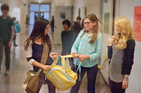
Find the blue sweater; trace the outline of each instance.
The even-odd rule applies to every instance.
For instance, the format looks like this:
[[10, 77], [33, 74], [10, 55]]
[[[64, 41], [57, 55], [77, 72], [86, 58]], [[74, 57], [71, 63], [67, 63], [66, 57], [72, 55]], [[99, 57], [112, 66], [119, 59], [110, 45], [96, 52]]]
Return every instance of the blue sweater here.
[[[98, 33], [97, 40], [92, 44], [89, 43], [89, 42], [91, 38], [91, 36], [88, 37], [87, 33], [86, 31], [82, 38], [80, 38], [83, 33], [84, 30], [81, 30], [72, 47], [71, 52], [72, 54], [72, 52], [76, 52], [77, 54], [88, 55], [90, 56], [90, 59], [86, 59], [82, 61], [82, 65], [80, 66], [87, 67], [91, 67], [97, 64], [98, 64], [98, 60], [97, 59], [101, 56], [102, 50], [102, 34], [100, 33]], [[78, 58], [75, 58], [75, 64], [78, 65], [79, 65], [79, 61]]]

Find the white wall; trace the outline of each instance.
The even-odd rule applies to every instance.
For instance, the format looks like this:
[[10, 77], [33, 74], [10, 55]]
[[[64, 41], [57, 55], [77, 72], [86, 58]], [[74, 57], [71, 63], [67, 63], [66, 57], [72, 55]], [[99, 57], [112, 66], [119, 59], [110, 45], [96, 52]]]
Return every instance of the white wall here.
[[27, 6], [22, 5], [25, 3], [21, 2], [21, 7], [20, 5], [21, 12], [20, 10], [21, 17], [20, 18], [21, 22], [20, 20], [21, 31], [20, 34], [25, 34], [26, 32], [26, 20], [27, 10], [28, 6], [26, 5]]
[[76, 19], [78, 16], [78, 11], [80, 7], [80, 17], [83, 19], [85, 16], [85, 10], [86, 4], [86, 0], [74, 0], [73, 6], [74, 4], [73, 17], [73, 21], [76, 21]]
[[[104, 33], [104, 28], [106, 27], [103, 27], [103, 40], [102, 51], [101, 60], [101, 64], [103, 64], [104, 60], [104, 56], [107, 51], [108, 41], [110, 37], [112, 34], [112, 25], [113, 19], [112, 21], [113, 17], [112, 18], [113, 10], [113, 0], [108, 0], [108, 2], [104, 2], [104, 0], [102, 1], [104, 6], [103, 7], [103, 11], [102, 18], [103, 16], [102, 20], [103, 18], [102, 22], [104, 23], [104, 13], [108, 13], [109, 12], [110, 13], [109, 28], [109, 33], [107, 34], [108, 33]], [[101, 70], [101, 71], [103, 75], [103, 76], [107, 82], [108, 84], [108, 61], [107, 59], [105, 68]]]
[[88, 0], [86, 4], [87, 10], [87, 14], [89, 14], [94, 13], [98, 18], [99, 19], [101, 20], [101, 0]]
[[[141, 73], [141, 62], [140, 64], [141, 59], [140, 55], [141, 51], [141, 42], [137, 41], [136, 40], [136, 44], [134, 58], [134, 64], [132, 69], [131, 74], [129, 78], [129, 87], [126, 91], [126, 93], [140, 93], [141, 91], [141, 87], [140, 89], [141, 83], [141, 79], [140, 81]], [[131, 23], [133, 27], [134, 12], [134, 7], [137, 6], [141, 6], [141, 0], [118, 0], [118, 1], [116, 0], [116, 12], [117, 10], [116, 14], [116, 18], [120, 17], [121, 16], [125, 16], [129, 18], [131, 22]]]
[[[56, 6], [55, 11], [56, 9], [55, 15], [55, 19], [56, 29], [54, 31], [54, 44], [62, 44], [61, 37], [61, 33], [64, 29], [62, 25], [62, 21], [66, 19], [71, 20], [71, 8], [73, 7], [65, 6]], [[64, 19], [60, 18], [60, 13], [63, 12], [64, 12], [66, 16], [65, 17]]]
[[[62, 22], [64, 19], [60, 19], [60, 12], [66, 12], [66, 18], [65, 19], [67, 19], [71, 21], [72, 21], [72, 10], [73, 0], [52, 0], [51, 7], [51, 16], [54, 15], [55, 21], [54, 37], [54, 44], [62, 44], [61, 39], [61, 33], [64, 29], [63, 30]], [[69, 9], [67, 10], [65, 10], [65, 7], [69, 7]], [[63, 8], [64, 6], [64, 10]]]
[[101, 21], [101, 0], [74, 0], [74, 5], [73, 3], [74, 7], [74, 11], [73, 9], [74, 14], [73, 17], [73, 21], [76, 21], [76, 17], [78, 16], [78, 11], [80, 7], [80, 16], [82, 19], [85, 18], [85, 7], [87, 8], [87, 14], [86, 15], [92, 13], [96, 14], [96, 15]]

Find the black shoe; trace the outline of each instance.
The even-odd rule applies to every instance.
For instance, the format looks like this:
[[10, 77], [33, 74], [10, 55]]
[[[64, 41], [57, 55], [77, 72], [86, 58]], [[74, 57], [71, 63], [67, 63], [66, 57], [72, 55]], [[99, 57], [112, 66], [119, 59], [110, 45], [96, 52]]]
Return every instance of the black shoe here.
[[10, 71], [8, 70], [6, 70], [5, 75], [9, 75]]
[[14, 44], [15, 47], [19, 45], [15, 44]]

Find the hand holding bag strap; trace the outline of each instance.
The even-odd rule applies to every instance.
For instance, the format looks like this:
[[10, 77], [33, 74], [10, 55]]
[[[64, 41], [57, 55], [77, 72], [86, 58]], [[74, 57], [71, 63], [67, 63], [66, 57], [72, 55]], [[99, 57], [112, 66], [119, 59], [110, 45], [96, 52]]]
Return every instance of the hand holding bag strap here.
[[58, 61], [58, 58], [55, 58], [53, 63], [52, 64], [52, 65], [56, 65]]
[[[44, 43], [43, 47], [43, 51], [41, 59], [41, 64], [44, 64], [45, 66], [48, 56], [49, 49], [47, 43]], [[39, 73], [43, 70], [41, 68], [40, 68], [37, 73]]]

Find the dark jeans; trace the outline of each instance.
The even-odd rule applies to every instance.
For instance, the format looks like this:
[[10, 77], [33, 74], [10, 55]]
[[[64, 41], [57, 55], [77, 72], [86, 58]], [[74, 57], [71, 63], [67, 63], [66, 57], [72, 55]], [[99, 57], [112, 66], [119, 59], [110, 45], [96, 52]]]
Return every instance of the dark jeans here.
[[109, 81], [111, 92], [114, 93], [125, 93], [125, 89], [122, 89], [122, 82], [118, 83], [115, 82], [111, 80], [110, 79], [109, 77]]
[[[85, 72], [87, 72], [87, 77], [88, 83], [87, 90], [88, 92], [86, 93], [95, 93], [95, 82], [97, 74], [98, 68], [98, 66], [96, 65], [92, 67], [81, 67], [81, 79], [79, 82], [79, 71], [77, 72], [78, 78], [75, 85], [73, 86], [70, 92], [71, 93], [78, 93], [80, 86], [84, 76]], [[78, 67], [77, 65], [76, 70]]]
[[10, 68], [10, 47], [8, 47], [8, 43], [10, 42], [4, 42], [0, 41], [0, 69], [1, 71], [1, 66], [3, 55], [3, 51], [5, 46], [5, 62], [6, 70], [9, 70]]
[[13, 44], [16, 45], [16, 35], [14, 35], [13, 40]]
[[71, 70], [75, 71], [75, 66], [73, 61], [74, 59], [73, 58], [69, 58], [69, 65], [71, 66]]

